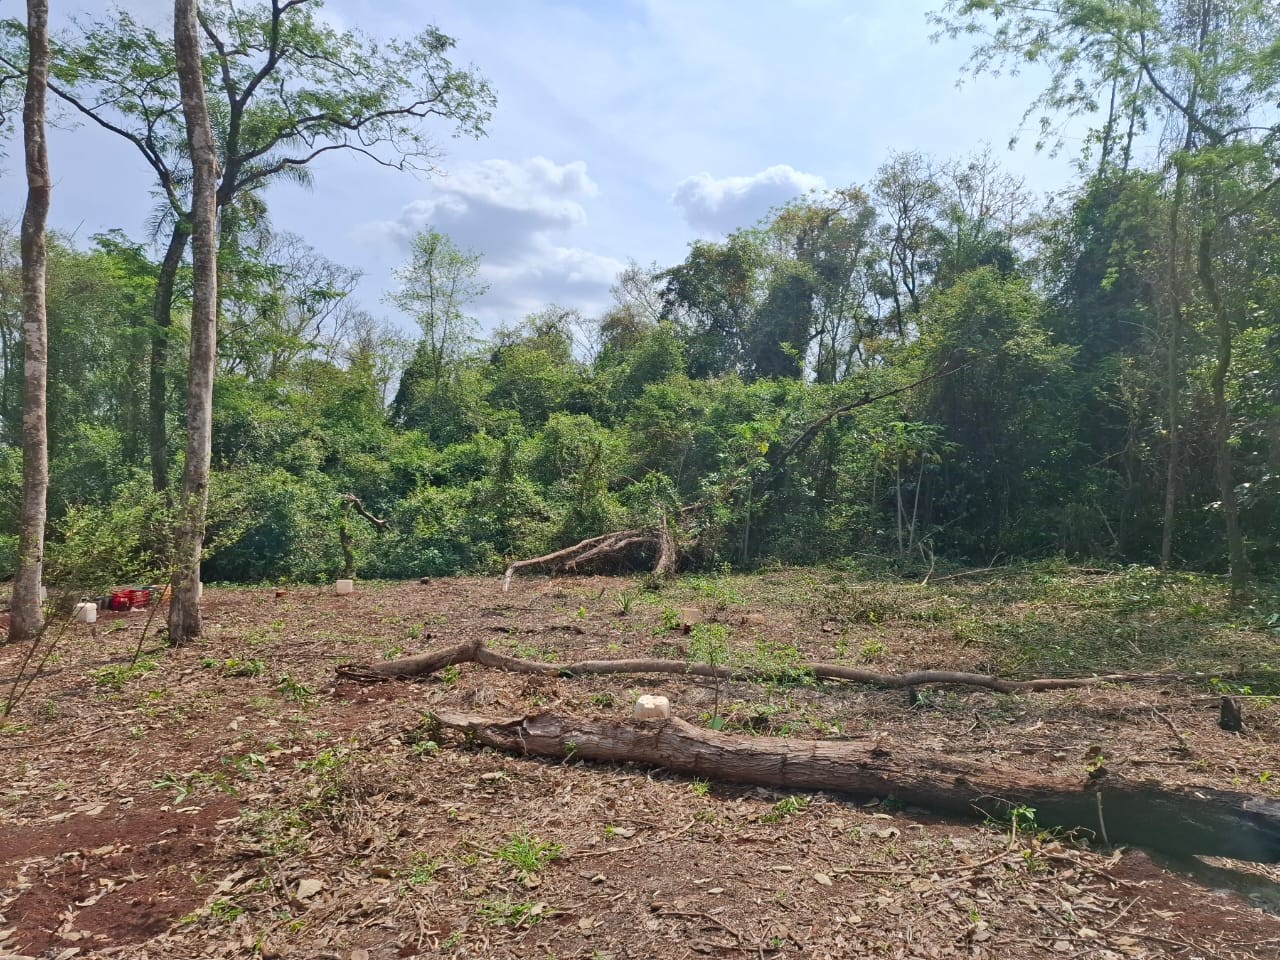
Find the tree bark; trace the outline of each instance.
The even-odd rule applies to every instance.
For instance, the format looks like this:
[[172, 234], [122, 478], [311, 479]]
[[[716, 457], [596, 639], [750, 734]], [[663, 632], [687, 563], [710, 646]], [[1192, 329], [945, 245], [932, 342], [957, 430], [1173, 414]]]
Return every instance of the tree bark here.
[[[1177, 503], [1178, 473], [1180, 449], [1180, 392], [1179, 347], [1182, 325], [1182, 305], [1178, 264], [1180, 229], [1180, 220], [1185, 194], [1185, 174], [1183, 166], [1179, 161], [1175, 174], [1174, 192], [1170, 212], [1170, 230], [1167, 274], [1170, 302], [1170, 318], [1165, 371], [1167, 452], [1160, 564], [1162, 569], [1168, 569], [1172, 558]], [[1191, 135], [1189, 130], [1186, 138], [1189, 146]]]
[[153, 488], [158, 492], [167, 491], [169, 484], [167, 416], [168, 402], [168, 379], [167, 374], [169, 337], [172, 325], [172, 307], [176, 280], [191, 233], [191, 225], [187, 218], [179, 217], [175, 223], [158, 274], [153, 310], [153, 322], [149, 368], [148, 409], [149, 418], [148, 429], [149, 451]]
[[1217, 287], [1213, 255], [1214, 229], [1207, 210], [1201, 225], [1198, 252], [1198, 271], [1200, 282], [1215, 320], [1217, 343], [1216, 359], [1211, 381], [1214, 417], [1214, 437], [1216, 476], [1228, 547], [1230, 589], [1233, 601], [1239, 599], [1247, 585], [1248, 573], [1239, 516], [1230, 443], [1231, 429], [1231, 414], [1224, 390], [1232, 361], [1233, 339], [1233, 326], [1230, 313]]
[[874, 734], [854, 743], [730, 735], [697, 728], [679, 719], [633, 723], [595, 720], [547, 714], [511, 719], [497, 719], [436, 710], [435, 719], [485, 745], [512, 754], [613, 762], [634, 762], [703, 777], [794, 790], [828, 790], [861, 797], [886, 797], [965, 819], [984, 816], [1006, 820], [1016, 807], [1032, 807], [1038, 826], [1086, 829], [1115, 843], [1142, 845], [1180, 856], [1206, 854], [1258, 862], [1280, 862], [1280, 802], [1242, 793], [1196, 788], [1166, 788], [1154, 782], [1133, 782], [1106, 772], [1056, 776], [1012, 770], [993, 761], [980, 763], [929, 752]]
[[28, 642], [38, 635], [44, 618], [40, 595], [46, 518], [48, 479], [47, 390], [48, 357], [46, 299], [46, 226], [52, 188], [45, 134], [45, 107], [49, 60], [48, 15], [47, 0], [27, 0], [29, 54], [23, 110], [25, 158], [28, 191], [21, 229], [24, 359], [23, 372], [24, 394], [22, 424], [22, 498], [19, 520], [18, 556], [11, 602], [10, 641]]
[[206, 517], [211, 451], [213, 381], [216, 361], [217, 292], [217, 203], [218, 163], [205, 96], [201, 62], [197, 0], [175, 0], [175, 50], [188, 143], [193, 166], [192, 209], [193, 287], [187, 402], [187, 442], [178, 512], [169, 624], [170, 642], [180, 645], [200, 637], [202, 627], [199, 606], [199, 569]]
[[[1199, 76], [1192, 75], [1186, 110], [1187, 123], [1180, 156], [1175, 156], [1175, 181], [1170, 213], [1169, 255], [1167, 264], [1170, 304], [1170, 325], [1165, 374], [1167, 428], [1169, 441], [1166, 475], [1161, 554], [1161, 569], [1167, 569], [1171, 563], [1177, 503], [1178, 470], [1180, 451], [1180, 395], [1181, 375], [1178, 367], [1180, 339], [1183, 322], [1183, 306], [1179, 264], [1180, 240], [1180, 221], [1185, 200], [1186, 172], [1185, 166], [1196, 144], [1196, 125], [1191, 118], [1198, 109], [1200, 94]], [[1207, 5], [1201, 7], [1196, 53], [1202, 55], [1209, 32], [1209, 11]]]

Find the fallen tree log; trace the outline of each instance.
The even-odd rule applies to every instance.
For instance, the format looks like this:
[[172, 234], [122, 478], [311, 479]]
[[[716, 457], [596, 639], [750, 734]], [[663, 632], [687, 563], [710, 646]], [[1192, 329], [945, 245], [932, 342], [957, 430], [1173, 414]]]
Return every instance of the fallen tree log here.
[[794, 790], [827, 790], [860, 797], [894, 797], [899, 801], [953, 816], [1006, 819], [1015, 808], [1032, 807], [1039, 827], [1087, 828], [1110, 843], [1140, 845], [1178, 856], [1211, 855], [1264, 863], [1280, 862], [1280, 802], [1236, 792], [1174, 787], [1123, 779], [1113, 774], [1054, 777], [953, 758], [875, 736], [858, 743], [731, 735], [698, 728], [678, 719], [643, 722], [602, 721], [551, 714], [499, 719], [440, 710], [433, 715], [438, 722], [492, 748], [512, 754], [611, 762], [632, 762], [716, 780]]
[[656, 658], [586, 661], [563, 664], [519, 659], [490, 649], [478, 639], [413, 656], [379, 663], [341, 665], [336, 672], [346, 679], [370, 681], [424, 677], [451, 665], [469, 662], [510, 672], [561, 677], [613, 674], [668, 674], [753, 682], [787, 680], [837, 680], [890, 689], [948, 685], [981, 688], [1012, 694], [1089, 687], [1103, 684], [1177, 681], [1183, 678], [1168, 675], [1120, 674], [1070, 678], [1042, 678], [1026, 680], [1008, 680], [984, 674], [938, 670], [924, 670], [901, 673], [885, 673], [834, 663], [783, 664], [776, 671]]
[[586, 539], [569, 547], [544, 555], [512, 562], [505, 571], [502, 583], [502, 592], [508, 592], [514, 575], [517, 571], [532, 567], [549, 567], [555, 573], [576, 571], [582, 566], [605, 558], [620, 559], [629, 551], [640, 546], [654, 550], [653, 574], [665, 578], [674, 576], [678, 563], [678, 550], [665, 511], [659, 523], [654, 529], [632, 529], [617, 531]]
[[575, 570], [579, 565], [608, 556], [617, 556], [630, 548], [643, 545], [658, 548], [661, 560], [664, 545], [658, 532], [630, 528], [586, 539], [574, 545], [545, 555], [512, 562], [505, 571], [502, 584], [503, 593], [508, 593], [513, 576], [517, 571], [531, 567], [548, 566], [555, 572]]

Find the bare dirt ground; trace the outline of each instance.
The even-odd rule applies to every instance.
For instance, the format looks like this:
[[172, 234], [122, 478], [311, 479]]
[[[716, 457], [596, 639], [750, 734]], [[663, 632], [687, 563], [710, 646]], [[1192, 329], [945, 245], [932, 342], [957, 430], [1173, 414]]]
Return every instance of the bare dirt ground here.
[[[506, 958], [865, 957], [921, 958], [1280, 958], [1280, 871], [1223, 861], [1164, 865], [1140, 851], [1098, 849], [1021, 825], [943, 821], [885, 798], [794, 795], [699, 781], [658, 771], [502, 756], [438, 733], [422, 716], [436, 707], [507, 717], [550, 709], [582, 715], [624, 717], [638, 692], [665, 693], [678, 716], [703, 725], [717, 714], [734, 730], [814, 739], [880, 730], [953, 755], [1014, 760], [1040, 772], [1079, 770], [1099, 748], [1116, 774], [1280, 796], [1280, 701], [1247, 699], [1244, 734], [1219, 730], [1210, 682], [1009, 696], [966, 690], [925, 691], [913, 707], [900, 692], [839, 685], [715, 685], [683, 676], [554, 678], [506, 675], [467, 663], [419, 683], [334, 684], [336, 664], [375, 661], [476, 637], [521, 657], [564, 660], [655, 655], [689, 657], [702, 625], [720, 625], [734, 648], [900, 669], [937, 666], [1021, 675], [1133, 668], [1241, 670], [1280, 662], [1276, 633], [1232, 622], [1200, 587], [1119, 576], [1005, 591], [979, 579], [897, 588], [835, 572], [785, 571], [751, 578], [687, 578], [658, 593], [624, 578], [519, 579], [507, 596], [491, 578], [361, 586], [348, 598], [315, 587], [207, 589], [205, 641], [179, 650], [154, 649], [130, 667], [146, 613], [104, 614], [96, 625], [74, 625], [0, 734], [0, 957]], [[22, 652], [0, 645], [0, 693], [8, 691]]]

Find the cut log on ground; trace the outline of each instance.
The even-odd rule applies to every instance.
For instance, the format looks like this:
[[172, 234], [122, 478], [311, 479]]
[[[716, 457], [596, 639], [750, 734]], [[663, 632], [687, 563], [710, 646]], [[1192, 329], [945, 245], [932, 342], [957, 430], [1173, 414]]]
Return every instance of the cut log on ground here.
[[700, 729], [678, 719], [642, 722], [612, 722], [548, 714], [506, 720], [437, 710], [439, 723], [487, 746], [512, 754], [611, 762], [633, 762], [715, 780], [794, 790], [827, 790], [860, 797], [895, 797], [898, 801], [953, 816], [1007, 818], [1016, 807], [1033, 808], [1038, 826], [1089, 830], [1112, 843], [1145, 846], [1176, 856], [1211, 855], [1264, 863], [1280, 862], [1280, 802], [1241, 793], [1196, 788], [1166, 788], [1157, 783], [1125, 780], [1113, 774], [1053, 777], [958, 759], [876, 736], [863, 742], [835, 742], [732, 735]]
[[470, 662], [510, 672], [563, 677], [611, 674], [670, 674], [755, 682], [769, 681], [836, 680], [884, 688], [899, 689], [927, 686], [967, 686], [1011, 694], [1090, 687], [1103, 684], [1169, 682], [1183, 679], [1167, 675], [1121, 674], [1084, 677], [1010, 680], [983, 674], [938, 670], [925, 670], [902, 673], [884, 673], [833, 663], [786, 664], [777, 671], [739, 668], [656, 658], [549, 663], [515, 658], [492, 650], [479, 639], [409, 657], [367, 665], [347, 664], [336, 669], [341, 678], [366, 681], [421, 678], [451, 665]]

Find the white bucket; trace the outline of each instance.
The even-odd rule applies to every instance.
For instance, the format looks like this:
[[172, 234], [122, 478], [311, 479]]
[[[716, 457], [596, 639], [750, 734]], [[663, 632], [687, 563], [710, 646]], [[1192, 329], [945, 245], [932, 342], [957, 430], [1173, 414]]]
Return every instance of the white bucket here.
[[338, 595], [348, 595], [353, 593], [354, 587], [354, 581], [350, 579], [340, 579], [335, 582], [335, 593]]
[[96, 603], [90, 602], [81, 602], [76, 604], [74, 615], [76, 622], [89, 623], [95, 623], [97, 618], [97, 607]]

